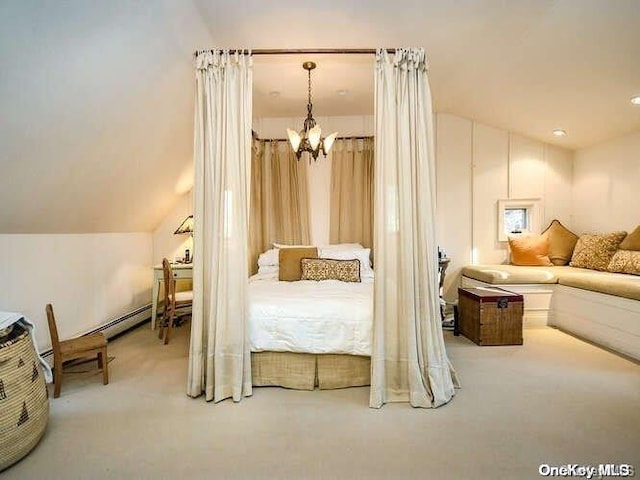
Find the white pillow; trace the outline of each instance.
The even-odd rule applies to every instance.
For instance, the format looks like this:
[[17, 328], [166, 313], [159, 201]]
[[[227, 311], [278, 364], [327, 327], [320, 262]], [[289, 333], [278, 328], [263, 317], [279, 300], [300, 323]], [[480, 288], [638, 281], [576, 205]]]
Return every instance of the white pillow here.
[[277, 248], [273, 248], [259, 255], [258, 260], [258, 267], [275, 266], [277, 267], [279, 264], [279, 252]]
[[274, 266], [270, 265], [263, 266], [265, 265], [259, 266], [258, 269], [257, 273], [260, 274], [278, 274], [279, 272], [279, 266], [277, 265]]
[[361, 278], [373, 278], [373, 270], [371, 266], [370, 255], [370, 248], [330, 248], [324, 247], [319, 249], [319, 258], [342, 260], [358, 259], [360, 262], [360, 272]]

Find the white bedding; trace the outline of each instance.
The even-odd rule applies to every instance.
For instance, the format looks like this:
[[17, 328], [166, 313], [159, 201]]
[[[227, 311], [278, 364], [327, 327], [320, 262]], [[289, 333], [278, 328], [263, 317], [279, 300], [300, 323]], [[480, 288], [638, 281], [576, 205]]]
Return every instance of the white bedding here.
[[370, 356], [371, 350], [373, 307], [373, 279], [365, 279], [360, 283], [352, 283], [329, 280], [317, 282], [313, 281], [279, 282], [276, 275], [254, 275], [249, 281], [249, 338], [252, 352], [267, 351], [346, 354]]

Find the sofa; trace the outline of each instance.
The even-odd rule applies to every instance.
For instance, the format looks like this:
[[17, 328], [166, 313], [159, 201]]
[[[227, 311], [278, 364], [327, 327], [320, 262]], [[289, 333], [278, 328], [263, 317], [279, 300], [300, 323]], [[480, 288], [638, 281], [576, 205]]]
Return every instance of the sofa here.
[[[566, 229], [555, 219], [547, 230], [535, 238], [510, 241], [512, 264], [502, 265], [469, 265], [462, 268], [461, 287], [498, 287], [524, 295], [524, 310], [523, 319], [525, 328], [552, 326], [634, 359], [640, 361], [640, 226], [629, 236], [624, 232], [616, 232], [609, 234], [587, 234], [579, 237]], [[529, 258], [518, 257], [521, 252], [519, 243], [528, 242]], [[553, 235], [554, 230], [563, 236], [564, 246], [559, 248], [559, 237]], [[540, 258], [531, 261], [531, 250]], [[567, 231], [576, 238], [568, 241]]]

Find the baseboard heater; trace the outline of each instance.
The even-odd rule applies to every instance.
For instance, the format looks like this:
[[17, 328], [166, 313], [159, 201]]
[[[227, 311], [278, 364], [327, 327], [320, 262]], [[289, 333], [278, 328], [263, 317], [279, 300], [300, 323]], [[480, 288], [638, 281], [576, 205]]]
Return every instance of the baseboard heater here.
[[[150, 320], [151, 314], [151, 304], [147, 304], [147, 305], [140, 307], [133, 311], [116, 318], [85, 333], [84, 335], [95, 334], [93, 333], [103, 332], [108, 339], [113, 338], [128, 330], [145, 322]], [[49, 363], [53, 364], [53, 350], [50, 348], [40, 353], [43, 358]]]

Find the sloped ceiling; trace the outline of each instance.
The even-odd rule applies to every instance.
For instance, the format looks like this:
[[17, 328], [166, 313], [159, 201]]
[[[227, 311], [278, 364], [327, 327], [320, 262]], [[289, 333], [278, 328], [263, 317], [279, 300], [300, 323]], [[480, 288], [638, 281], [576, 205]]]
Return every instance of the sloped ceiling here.
[[[0, 233], [59, 233], [151, 231], [191, 183], [193, 89], [192, 54], [195, 49], [211, 47], [290, 48], [357, 48], [423, 46], [427, 50], [435, 108], [572, 149], [589, 146], [640, 128], [640, 107], [631, 106], [629, 97], [640, 92], [640, 3], [636, 0], [523, 0], [358, 1], [307, 2], [283, 0], [101, 1], [29, 2], [11, 0], [0, 3], [0, 100]], [[301, 67], [302, 60], [316, 60], [319, 68], [313, 73], [314, 112], [317, 116], [373, 113], [372, 57], [344, 56], [281, 56], [254, 58], [254, 116], [302, 116], [306, 99], [306, 74]], [[550, 130], [560, 127], [569, 133], [564, 139], [553, 138]]]

